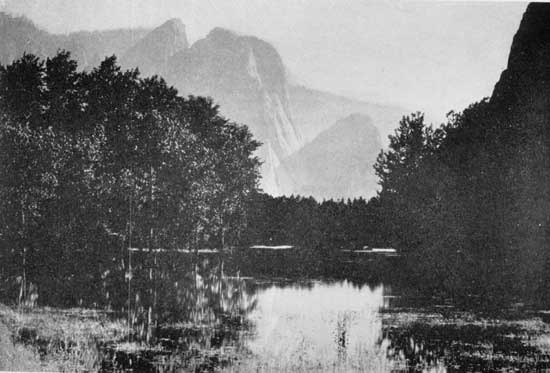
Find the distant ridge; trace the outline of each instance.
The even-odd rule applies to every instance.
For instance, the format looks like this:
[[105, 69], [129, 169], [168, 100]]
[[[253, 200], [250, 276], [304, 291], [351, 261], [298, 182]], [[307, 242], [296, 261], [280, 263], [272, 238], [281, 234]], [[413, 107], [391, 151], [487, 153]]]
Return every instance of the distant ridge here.
[[316, 138], [294, 154], [285, 159], [280, 166], [279, 173], [287, 178], [282, 184], [286, 187], [285, 194], [299, 194], [305, 196], [312, 196], [318, 200], [363, 197], [373, 197], [377, 188], [377, 179], [374, 173], [373, 165], [379, 152], [382, 148], [379, 132], [372, 122], [370, 117], [356, 113], [338, 121], [320, 134]]
[[31, 21], [25, 17], [16, 17], [0, 11], [0, 64], [5, 65], [20, 57], [25, 53], [32, 53], [42, 58], [54, 55], [57, 51], [62, 49], [70, 51], [73, 58], [78, 61], [80, 69], [89, 69], [96, 66], [107, 56], [113, 55], [122, 56], [125, 52], [150, 31], [144, 28], [107, 30], [103, 31], [80, 31], [67, 34], [52, 34], [39, 28]]
[[[189, 46], [184, 23], [178, 19], [170, 19], [154, 29], [124, 29], [101, 31], [83, 31], [62, 35], [52, 34], [40, 29], [27, 19], [0, 13], [0, 64], [7, 65], [27, 52], [43, 58], [54, 55], [60, 49], [68, 50], [77, 61], [80, 69], [90, 69], [96, 66], [107, 56], [116, 55], [124, 68], [138, 68], [144, 76], [159, 74], [184, 95], [210, 96], [220, 107], [221, 114], [250, 128], [254, 136], [263, 144], [257, 155], [263, 160], [261, 186], [264, 191], [273, 195], [307, 193], [323, 198], [327, 197], [372, 196], [375, 192], [377, 185], [363, 177], [372, 170], [373, 154], [377, 154], [405, 111], [397, 106], [374, 104], [308, 88], [295, 83], [299, 78], [291, 78], [278, 51], [270, 44], [254, 36], [247, 36], [222, 28], [214, 28], [203, 38]], [[377, 142], [366, 141], [357, 151], [364, 159], [360, 163], [350, 149], [357, 149], [355, 134], [337, 127], [331, 132], [332, 126], [353, 113], [369, 116], [368, 129], [378, 131]], [[324, 182], [315, 188], [304, 188], [305, 183], [309, 185], [316, 179], [335, 180], [328, 174], [344, 168], [350, 176], [349, 180], [340, 180], [330, 187]], [[338, 137], [337, 145], [325, 151], [321, 150], [331, 133]], [[319, 162], [324, 162], [334, 170], [313, 167], [313, 153]]]

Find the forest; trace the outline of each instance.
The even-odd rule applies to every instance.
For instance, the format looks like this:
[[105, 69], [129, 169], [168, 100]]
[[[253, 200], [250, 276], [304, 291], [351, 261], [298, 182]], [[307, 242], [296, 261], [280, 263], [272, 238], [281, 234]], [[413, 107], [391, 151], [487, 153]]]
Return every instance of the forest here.
[[[30, 54], [0, 69], [0, 252], [2, 284], [0, 298], [6, 302], [35, 302], [61, 306], [84, 305], [125, 306], [126, 286], [132, 275], [128, 248], [172, 251], [245, 247], [255, 244], [291, 244], [304, 250], [294, 267], [324, 267], [323, 271], [297, 271], [304, 276], [344, 276], [344, 269], [335, 264], [342, 250], [359, 249], [366, 245], [395, 247], [402, 256], [394, 270], [403, 273], [404, 282], [412, 291], [449, 300], [458, 306], [493, 310], [508, 303], [548, 304], [550, 257], [545, 247], [548, 243], [550, 187], [545, 116], [524, 102], [482, 100], [459, 113], [449, 112], [447, 123], [435, 127], [426, 123], [422, 112], [406, 116], [397, 124], [388, 149], [380, 153], [375, 167], [381, 190], [373, 199], [317, 201], [303, 196], [273, 197], [258, 190], [260, 160], [254, 154], [260, 145], [246, 128], [221, 116], [213, 98], [181, 97], [159, 77], [141, 78], [138, 70], [122, 71], [112, 56], [90, 71], [80, 71], [66, 51], [44, 61]], [[178, 269], [171, 260], [164, 260], [166, 277]]]
[[254, 219], [250, 233], [262, 232], [269, 237], [277, 237], [277, 242], [286, 241], [338, 250], [342, 248], [359, 249], [364, 245], [395, 247], [402, 255], [397, 272], [404, 273], [401, 285], [411, 293], [421, 294], [450, 302], [460, 307], [493, 311], [513, 302], [540, 306], [548, 303], [550, 256], [546, 248], [548, 243], [549, 205], [548, 137], [543, 114], [538, 115], [527, 105], [516, 106], [517, 111], [503, 109], [503, 103], [486, 99], [472, 105], [460, 113], [450, 112], [447, 123], [437, 127], [426, 124], [422, 112], [403, 117], [390, 140], [389, 149], [380, 153], [375, 167], [381, 188], [377, 196], [369, 200], [315, 202], [311, 199], [262, 197], [261, 208], [251, 209], [263, 217]]
[[[65, 306], [96, 303], [105, 297], [106, 281], [118, 283], [115, 288], [122, 292], [131, 273], [127, 256], [127, 248], [178, 249], [194, 250], [214, 242], [228, 245], [235, 244], [244, 229], [246, 201], [257, 185], [259, 161], [253, 154], [259, 145], [245, 126], [237, 125], [220, 116], [217, 108], [210, 99], [195, 97], [182, 98], [159, 77], [141, 78], [137, 70], [122, 71], [113, 57], [107, 58], [94, 70], [79, 72], [69, 53], [62, 52], [44, 61], [30, 54], [0, 69], [0, 101], [2, 117], [0, 127], [0, 228], [2, 299]], [[111, 297], [125, 298], [115, 292]]]

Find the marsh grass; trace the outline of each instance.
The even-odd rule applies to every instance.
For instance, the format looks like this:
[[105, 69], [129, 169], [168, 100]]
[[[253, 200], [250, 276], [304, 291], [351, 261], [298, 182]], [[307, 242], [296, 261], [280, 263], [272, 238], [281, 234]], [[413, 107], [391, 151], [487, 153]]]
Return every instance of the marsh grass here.
[[12, 370], [39, 370], [73, 372], [78, 371], [98, 371], [101, 360], [100, 345], [125, 338], [126, 326], [123, 321], [113, 321], [107, 314], [93, 310], [75, 309], [62, 310], [48, 307], [40, 308], [16, 308], [0, 305], [0, 324], [4, 325], [13, 342], [13, 349], [3, 346], [3, 350], [9, 351], [18, 350], [22, 355], [13, 358], [13, 367], [5, 368]]
[[441, 313], [430, 310], [412, 310], [408, 309], [381, 313], [384, 324], [384, 336], [377, 354], [372, 351], [358, 351], [339, 361], [328, 360], [323, 362], [323, 356], [317, 356], [317, 359], [308, 359], [305, 352], [299, 359], [292, 357], [276, 359], [258, 359], [254, 355], [240, 360], [222, 370], [226, 372], [368, 372], [405, 372], [414, 371], [433, 372], [460, 371], [469, 366], [474, 370], [509, 371], [547, 371], [549, 362], [550, 342], [550, 324], [535, 316], [520, 318], [509, 317], [493, 318], [468, 312], [456, 311]]
[[306, 359], [280, 359], [260, 360], [253, 358], [238, 361], [222, 370], [226, 373], [247, 372], [273, 373], [275, 372], [333, 372], [337, 373], [354, 372], [385, 372], [394, 371], [400, 366], [394, 362], [389, 361], [381, 354], [372, 354], [366, 353], [358, 355], [353, 359], [348, 359], [336, 362], [330, 361], [323, 361], [322, 357], [318, 360], [314, 361]]
[[39, 355], [33, 349], [21, 344], [13, 343], [10, 332], [4, 324], [0, 323], [0, 370], [5, 371], [28, 371], [55, 370], [45, 364], [41, 363]]
[[[462, 367], [471, 365], [482, 370], [489, 367], [516, 368], [545, 368], [550, 366], [550, 324], [535, 315], [523, 318], [492, 318], [465, 312], [400, 309], [379, 313], [381, 332], [374, 350], [360, 344], [335, 359], [328, 354], [313, 354], [307, 346], [297, 345], [295, 354], [277, 354], [275, 346], [265, 346], [271, 353], [258, 355], [241, 342], [254, 337], [240, 323], [237, 332], [224, 332], [225, 323], [206, 323], [202, 317], [198, 322], [182, 321], [162, 326], [155, 345], [147, 345], [135, 339], [128, 343], [126, 323], [105, 312], [87, 309], [25, 308], [14, 308], [0, 305], [0, 370], [19, 371], [99, 371], [102, 367], [102, 362], [111, 361], [113, 369], [125, 369], [125, 358], [135, 359], [131, 368], [138, 372], [141, 367], [146, 370], [171, 372], [188, 371], [253, 372], [395, 372], [418, 371], [434, 372], [445, 371], [445, 367]], [[135, 365], [139, 357], [142, 365]]]

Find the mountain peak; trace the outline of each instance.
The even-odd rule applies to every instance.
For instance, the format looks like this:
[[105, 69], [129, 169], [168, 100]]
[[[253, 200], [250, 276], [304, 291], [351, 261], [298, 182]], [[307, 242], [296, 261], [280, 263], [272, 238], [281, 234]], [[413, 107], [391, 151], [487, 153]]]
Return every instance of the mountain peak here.
[[182, 93], [214, 97], [219, 106], [223, 115], [239, 122], [247, 124], [256, 138], [265, 145], [257, 153], [264, 161], [262, 168], [262, 186], [266, 192], [277, 193], [277, 182], [273, 176], [270, 180], [266, 175], [273, 175], [274, 168], [279, 165], [281, 159], [298, 150], [303, 144], [301, 135], [291, 116], [285, 67], [277, 50], [270, 44], [254, 36], [242, 35], [226, 29], [217, 27], [211, 30], [206, 37], [197, 41], [189, 48], [171, 58], [168, 77], [175, 85]]
[[243, 35], [231, 30], [219, 27], [214, 27], [207, 35], [205, 39], [217, 46], [220, 46], [226, 48], [251, 48], [266, 51], [271, 54], [270, 58], [276, 58], [278, 64], [281, 59], [273, 45], [266, 41], [254, 36], [248, 35]]
[[164, 32], [168, 32], [180, 37], [182, 42], [185, 41], [185, 47], [189, 46], [188, 45], [185, 25], [180, 18], [173, 18], [168, 20], [153, 31], [157, 30], [158, 33], [161, 29]]
[[120, 60], [124, 67], [131, 68], [139, 67], [141, 72], [145, 75], [165, 74], [169, 58], [182, 50], [186, 50], [189, 46], [186, 34], [185, 26], [180, 19], [175, 18], [167, 21], [150, 32], [131, 48], [127, 52]]
[[238, 35], [237, 33], [231, 30], [225, 28], [219, 27], [215, 27], [208, 33], [207, 37], [237, 37]]
[[507, 68], [503, 72], [499, 81], [496, 85], [491, 98], [491, 102], [509, 107], [519, 104], [526, 103], [532, 103], [534, 96], [541, 97], [550, 94], [550, 50], [550, 3], [530, 3], [524, 14], [518, 30], [514, 37], [509, 56]]
[[178, 27], [182, 26], [185, 27], [185, 26], [181, 19], [179, 18], [171, 18], [164, 22], [164, 24], [159, 27], [161, 27], [164, 25], [174, 25]]
[[151, 31], [144, 39], [144, 41], [149, 43], [154, 42], [170, 46], [171, 51], [171, 55], [189, 47], [188, 39], [187, 38], [185, 25], [179, 18], [172, 18]]

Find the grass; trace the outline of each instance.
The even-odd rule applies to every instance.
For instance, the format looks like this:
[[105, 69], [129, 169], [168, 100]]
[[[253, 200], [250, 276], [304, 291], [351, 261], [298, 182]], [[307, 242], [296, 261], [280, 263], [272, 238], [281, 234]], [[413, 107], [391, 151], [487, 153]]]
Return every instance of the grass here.
[[26, 371], [55, 370], [45, 364], [41, 363], [39, 355], [35, 351], [20, 344], [14, 344], [10, 337], [10, 333], [6, 325], [0, 323], [0, 370], [5, 371]]
[[[107, 345], [119, 351], [138, 356], [144, 352], [151, 353], [157, 348], [167, 371], [182, 369], [189, 371], [213, 370], [227, 372], [281, 372], [285, 371], [306, 372], [316, 371], [347, 372], [409, 371], [411, 367], [407, 359], [411, 357], [431, 357], [431, 353], [442, 343], [441, 336], [453, 332], [458, 333], [456, 340], [450, 339], [448, 347], [451, 351], [443, 356], [449, 364], [468, 362], [490, 361], [499, 362], [504, 366], [521, 366], [514, 359], [523, 359], [528, 366], [536, 366], [538, 358], [547, 365], [547, 356], [550, 352], [550, 325], [537, 317], [506, 319], [489, 318], [466, 312], [425, 310], [417, 311], [406, 309], [384, 312], [380, 316], [385, 326], [378, 349], [352, 351], [337, 361], [308, 353], [307, 345], [299, 356], [274, 355], [267, 359], [256, 356], [246, 349], [233, 349], [233, 345], [209, 346], [195, 343], [189, 346], [189, 351], [180, 351], [173, 355], [165, 356], [161, 346], [146, 346], [140, 343], [126, 343], [127, 327], [125, 321], [114, 319], [104, 312], [86, 309], [62, 309], [43, 307], [22, 309], [0, 305], [0, 370], [17, 371], [97, 371], [104, 357], [100, 347]], [[413, 367], [421, 366], [428, 371], [442, 371], [442, 361], [428, 364], [418, 360]], [[194, 323], [179, 323], [170, 326], [179, 329], [198, 328]], [[461, 334], [471, 330], [471, 341]], [[205, 333], [200, 339], [210, 340], [210, 333]], [[183, 332], [177, 335], [185, 340], [186, 336]], [[523, 346], [532, 347], [539, 351], [531, 351]], [[212, 326], [199, 325], [207, 329]]]
[[395, 362], [388, 362], [386, 358], [381, 354], [372, 355], [365, 353], [352, 360], [344, 360], [337, 362], [328, 362], [294, 359], [285, 359], [262, 361], [252, 358], [237, 362], [223, 369], [223, 373], [252, 372], [264, 373], [287, 372], [332, 372], [336, 373], [357, 372], [385, 372], [394, 371], [396, 367]]
[[482, 371], [492, 366], [502, 367], [502, 371], [546, 368], [548, 364], [548, 354], [550, 350], [550, 324], [543, 322], [539, 317], [511, 318], [498, 319], [480, 316], [473, 313], [456, 311], [441, 313], [425, 310], [415, 312], [409, 309], [381, 314], [384, 324], [384, 336], [378, 351], [360, 351], [341, 361], [323, 361], [322, 356], [318, 360], [289, 358], [271, 359], [258, 359], [253, 356], [239, 361], [223, 370], [225, 372], [323, 372], [402, 372], [413, 371], [442, 372], [447, 371], [446, 365], [458, 370], [471, 366], [473, 370]]
[[[94, 371], [98, 370], [101, 359], [99, 347], [102, 343], [114, 342], [125, 338], [126, 326], [123, 321], [113, 321], [104, 313], [93, 310], [75, 309], [64, 310], [47, 307], [43, 308], [21, 309], [0, 305], [0, 369], [4, 370], [47, 371], [61, 371], [65, 372], [84, 371]], [[1, 337], [2, 335], [11, 337]]]

